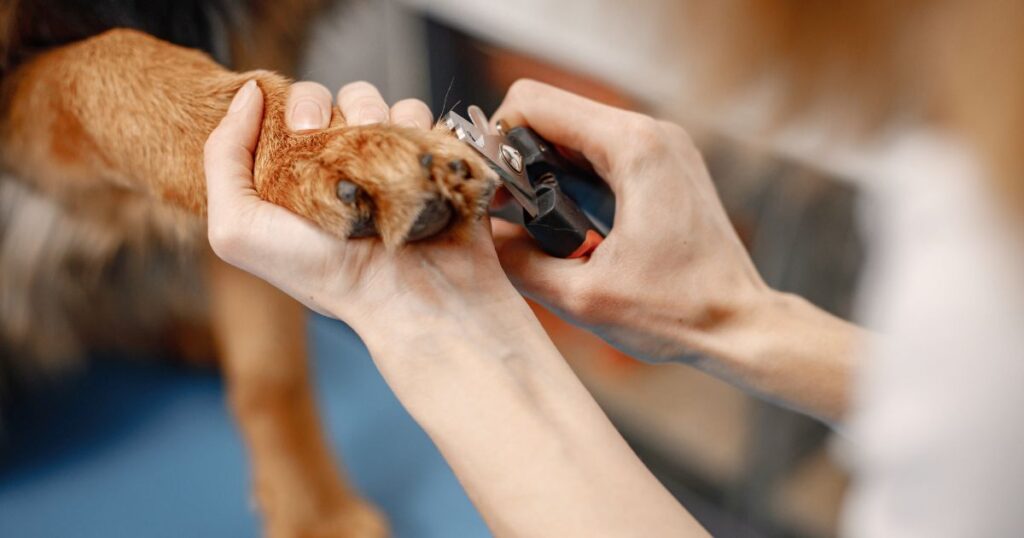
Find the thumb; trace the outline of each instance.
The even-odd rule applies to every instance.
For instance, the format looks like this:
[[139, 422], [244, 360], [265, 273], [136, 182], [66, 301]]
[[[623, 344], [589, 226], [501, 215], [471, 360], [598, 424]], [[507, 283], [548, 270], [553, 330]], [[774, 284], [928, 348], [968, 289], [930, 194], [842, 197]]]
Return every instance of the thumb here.
[[207, 186], [208, 211], [212, 214], [258, 199], [253, 186], [253, 176], [254, 152], [259, 136], [263, 113], [263, 95], [255, 80], [250, 80], [243, 85], [233, 99], [227, 113], [218, 126], [210, 135], [204, 149], [204, 164]]
[[495, 246], [499, 260], [509, 278], [519, 291], [534, 300], [567, 311], [569, 303], [573, 297], [574, 284], [581, 279], [583, 267], [587, 260], [582, 259], [563, 259], [551, 256], [540, 250], [529, 236], [524, 234], [508, 237], [495, 236]]
[[615, 151], [623, 142], [622, 126], [632, 113], [599, 103], [546, 84], [522, 78], [510, 87], [504, 100], [492, 116], [495, 122], [502, 121], [513, 127], [520, 125], [529, 125], [541, 136], [555, 144], [581, 153], [599, 175], [608, 180]]

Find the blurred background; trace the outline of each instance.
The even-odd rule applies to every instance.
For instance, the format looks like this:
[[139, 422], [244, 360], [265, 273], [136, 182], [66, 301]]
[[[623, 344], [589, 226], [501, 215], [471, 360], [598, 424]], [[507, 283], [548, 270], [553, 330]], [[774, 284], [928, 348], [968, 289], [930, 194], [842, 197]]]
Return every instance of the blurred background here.
[[[318, 21], [300, 74], [334, 88], [359, 78], [376, 84], [388, 100], [419, 96], [438, 114], [474, 104], [493, 111], [511, 82], [523, 76], [548, 82], [601, 101], [682, 122], [700, 142], [729, 213], [766, 281], [775, 288], [795, 292], [837, 315], [849, 317], [861, 263], [861, 235], [852, 222], [860, 204], [858, 185], [845, 180], [843, 171], [784, 148], [765, 148], [729, 122], [678, 107], [687, 82], [672, 70], [678, 46], [670, 0], [618, 1], [350, 0]], [[223, 404], [222, 384], [215, 373], [122, 357], [98, 357], [83, 374], [43, 389], [18, 408], [6, 428], [0, 460], [0, 536], [252, 536], [259, 527], [249, 501], [244, 451]], [[814, 421], [752, 397], [683, 365], [641, 365], [538, 308], [538, 314], [564, 354], [641, 458], [714, 535], [819, 537], [833, 535], [846, 478], [834, 459], [830, 430]], [[317, 317], [311, 331], [322, 414], [337, 449], [361, 491], [388, 512], [397, 536], [476, 537], [490, 534], [431, 443], [394, 400], [353, 333], [339, 323]]]

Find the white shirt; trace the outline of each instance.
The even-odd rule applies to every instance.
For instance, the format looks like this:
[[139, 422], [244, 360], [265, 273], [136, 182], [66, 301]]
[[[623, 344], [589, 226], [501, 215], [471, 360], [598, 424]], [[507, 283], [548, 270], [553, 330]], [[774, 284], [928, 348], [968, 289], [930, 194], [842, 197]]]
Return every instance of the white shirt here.
[[873, 342], [859, 376], [849, 433], [853, 483], [843, 515], [843, 532], [851, 536], [980, 537], [1024, 536], [1024, 276], [1006, 222], [1000, 222], [985, 177], [958, 144], [929, 135], [911, 135], [895, 145], [879, 169], [874, 215], [865, 215], [873, 227], [868, 270], [861, 296], [863, 319], [884, 336]]

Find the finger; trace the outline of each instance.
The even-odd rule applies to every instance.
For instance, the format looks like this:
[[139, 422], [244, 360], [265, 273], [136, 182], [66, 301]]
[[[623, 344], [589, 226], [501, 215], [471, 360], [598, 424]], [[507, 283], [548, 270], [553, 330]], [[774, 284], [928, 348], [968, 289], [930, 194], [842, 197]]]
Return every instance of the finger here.
[[290, 129], [301, 132], [322, 129], [327, 127], [331, 118], [331, 112], [332, 96], [330, 91], [323, 85], [313, 82], [304, 81], [293, 84], [289, 91], [286, 107], [286, 122]]
[[338, 92], [337, 101], [343, 115], [349, 125], [356, 126], [383, 123], [388, 121], [390, 113], [389, 108], [377, 88], [365, 81], [358, 81], [343, 86]]
[[521, 226], [517, 224], [509, 222], [499, 218], [491, 217], [491, 231], [496, 241], [503, 241], [526, 235], [525, 229]]
[[[294, 252], [300, 245], [313, 251], [330, 247], [334, 243], [311, 223], [285, 209], [262, 200], [253, 187], [253, 157], [261, 126], [264, 107], [263, 93], [253, 80], [243, 86], [234, 98], [228, 112], [207, 140], [204, 152], [204, 166], [207, 188], [207, 206], [209, 239], [215, 253], [227, 261], [268, 280], [278, 273], [285, 274], [278, 265], [282, 259], [291, 263], [302, 257], [303, 252]], [[290, 237], [288, 241], [274, 240], [283, 236]], [[254, 248], [250, 240], [258, 240], [258, 247]]]
[[204, 151], [204, 167], [207, 184], [208, 209], [212, 217], [218, 211], [230, 208], [248, 199], [258, 199], [252, 185], [253, 155], [258, 138], [263, 114], [263, 94], [256, 82], [250, 79], [239, 91], [233, 99], [228, 112], [208, 138]]
[[430, 129], [433, 123], [433, 116], [428, 106], [423, 102], [417, 99], [406, 99], [396, 103], [391, 107], [390, 114], [390, 120], [392, 125], [411, 127], [426, 130]]
[[[587, 261], [579, 259], [563, 259], [550, 256], [539, 250], [534, 240], [527, 235], [513, 232], [507, 234], [503, 231], [495, 233], [494, 239], [496, 251], [500, 262], [510, 280], [521, 293], [537, 301], [571, 313], [572, 287], [581, 277], [580, 269]], [[492, 226], [498, 224], [492, 221]]]
[[511, 86], [502, 104], [492, 116], [494, 121], [503, 121], [510, 126], [528, 125], [549, 141], [561, 146], [580, 151], [602, 177], [609, 177], [611, 151], [622, 143], [622, 124], [636, 114], [602, 104], [548, 85], [523, 78]]

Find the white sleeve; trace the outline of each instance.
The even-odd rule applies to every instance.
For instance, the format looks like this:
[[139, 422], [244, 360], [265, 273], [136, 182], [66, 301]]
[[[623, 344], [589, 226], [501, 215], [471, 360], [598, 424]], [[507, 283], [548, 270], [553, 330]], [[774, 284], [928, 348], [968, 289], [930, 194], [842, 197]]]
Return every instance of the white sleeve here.
[[962, 154], [935, 141], [914, 141], [899, 150], [879, 211], [882, 236], [865, 285], [866, 320], [883, 334], [869, 349], [870, 359], [860, 373], [849, 431], [854, 479], [843, 516], [843, 534], [860, 537], [997, 537], [1024, 536], [1024, 289], [1012, 238], [998, 236], [1009, 228], [996, 222], [994, 205], [983, 193], [984, 181]]

